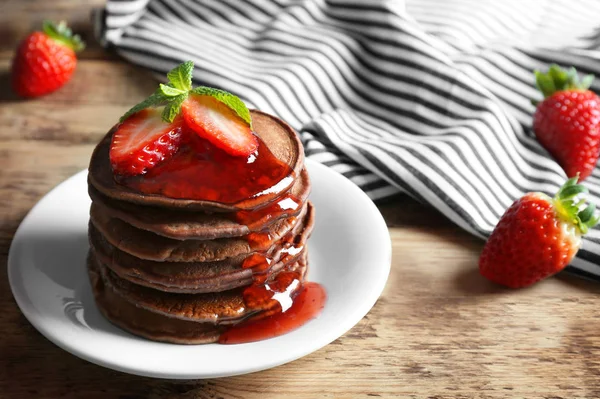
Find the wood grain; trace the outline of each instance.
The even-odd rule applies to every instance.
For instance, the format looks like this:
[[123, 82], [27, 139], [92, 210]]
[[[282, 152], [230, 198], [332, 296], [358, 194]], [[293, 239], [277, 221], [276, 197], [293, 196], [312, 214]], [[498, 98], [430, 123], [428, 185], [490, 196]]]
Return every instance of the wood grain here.
[[13, 233], [28, 210], [53, 186], [86, 166], [94, 145], [128, 107], [152, 91], [154, 83], [148, 73], [122, 62], [93, 45], [81, 61], [74, 79], [61, 91], [38, 100], [24, 101], [15, 99], [8, 90], [8, 72], [12, 50], [21, 36], [44, 18], [64, 16], [89, 33], [89, 8], [102, 2], [48, 1], [5, 2], [0, 7], [0, 86], [0, 328], [3, 334], [0, 344], [0, 398], [310, 398], [314, 397], [337, 398], [511, 398], [515, 397], [548, 398], [600, 397], [600, 338], [599, 285], [562, 275], [522, 291], [504, 290], [485, 281], [477, 274], [477, 258], [483, 244], [450, 223], [436, 212], [403, 196], [379, 205], [389, 226], [393, 244], [392, 270], [385, 292], [370, 313], [347, 334], [316, 353], [275, 369], [239, 377], [192, 381], [171, 381], [142, 378], [105, 369], [76, 358], [48, 342], [22, 317], [12, 297], [6, 275], [6, 260]]

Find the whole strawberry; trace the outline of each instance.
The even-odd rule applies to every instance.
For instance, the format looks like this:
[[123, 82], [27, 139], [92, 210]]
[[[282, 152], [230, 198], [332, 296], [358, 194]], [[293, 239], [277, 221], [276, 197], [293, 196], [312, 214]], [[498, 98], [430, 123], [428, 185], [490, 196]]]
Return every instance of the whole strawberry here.
[[584, 205], [585, 200], [577, 201], [575, 197], [587, 192], [586, 188], [577, 183], [578, 176], [568, 180], [553, 199], [542, 193], [528, 193], [512, 204], [501, 218], [488, 240], [479, 259], [480, 273], [491, 281], [513, 288], [525, 287], [561, 271], [571, 262], [581, 245], [581, 236], [587, 233], [588, 229], [597, 224], [600, 218], [595, 213], [595, 206], [592, 204], [580, 211], [580, 207]]
[[556, 160], [561, 166], [569, 177], [575, 176], [578, 172], [581, 180], [587, 178], [592, 172], [597, 162], [600, 149], [600, 98], [594, 93], [588, 89], [593, 80], [593, 75], [588, 75], [580, 82], [575, 68], [565, 71], [556, 65], [552, 65], [547, 73], [535, 72], [537, 86], [546, 98], [538, 104], [534, 117], [533, 128], [538, 140]]
[[47, 94], [56, 90], [61, 87], [71, 78], [77, 64], [76, 53], [84, 48], [84, 44], [78, 36], [73, 34], [63, 21], [57, 25], [45, 20], [43, 26], [43, 32], [33, 32], [19, 45], [12, 67], [12, 85], [14, 92], [23, 97], [35, 97]]

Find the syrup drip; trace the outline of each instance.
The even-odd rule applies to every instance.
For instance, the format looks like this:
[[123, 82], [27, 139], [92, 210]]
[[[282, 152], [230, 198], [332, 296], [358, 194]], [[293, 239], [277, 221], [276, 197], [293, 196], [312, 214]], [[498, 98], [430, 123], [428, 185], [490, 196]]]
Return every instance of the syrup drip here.
[[[262, 250], [270, 247], [273, 243], [274, 238], [272, 234], [268, 232], [262, 231], [264, 232], [253, 232], [246, 235], [245, 237], [249, 245], [252, 250]], [[297, 221], [297, 217], [291, 217], [287, 219], [286, 223], [293, 227]], [[282, 238], [282, 242], [288, 242], [293, 239], [293, 235], [289, 233], [286, 237]]]
[[252, 250], [256, 250], [263, 249], [269, 247], [272, 242], [273, 242], [273, 238], [271, 234], [267, 232], [256, 232], [246, 235], [246, 239], [249, 245]]
[[305, 247], [302, 245], [290, 245], [281, 250], [281, 254], [280, 261], [284, 262], [285, 263], [290, 258], [292, 258], [299, 254], [303, 249]]
[[269, 221], [286, 217], [289, 217], [298, 211], [301, 206], [300, 200], [291, 194], [287, 194], [279, 200], [259, 209], [251, 211], [239, 211], [235, 213], [234, 218], [238, 223], [246, 225], [250, 230], [254, 230], [256, 227], [267, 224]]
[[161, 163], [143, 175], [131, 177], [115, 177], [119, 183], [146, 194], [159, 194], [170, 198], [203, 200], [231, 204], [254, 198], [278, 193], [288, 188], [294, 178], [292, 169], [274, 156], [262, 140], [257, 137], [259, 144], [257, 151], [248, 157], [236, 157], [230, 155], [194, 134], [190, 134], [188, 140], [172, 158]]
[[252, 268], [253, 277], [253, 284], [256, 285], [260, 284], [264, 284], [268, 277], [268, 272], [270, 268], [273, 261], [272, 258], [260, 253], [255, 253], [245, 259], [242, 265], [242, 268]]
[[290, 308], [285, 311], [273, 314], [257, 319], [251, 319], [232, 327], [227, 330], [220, 336], [219, 343], [224, 344], [234, 344], [254, 342], [282, 335], [298, 328], [310, 320], [319, 315], [323, 308], [326, 300], [326, 293], [323, 287], [317, 283], [310, 282], [303, 283], [292, 303]]
[[300, 283], [301, 276], [298, 272], [285, 271], [279, 273], [274, 279], [263, 284], [253, 284], [246, 288], [243, 293], [244, 302], [247, 308], [251, 310], [262, 310], [262, 313], [258, 315], [263, 317], [267, 315], [284, 311], [288, 309], [291, 305], [292, 300], [291, 293]]
[[[259, 310], [258, 314], [249, 319], [226, 330], [219, 339], [219, 343], [228, 344], [251, 342], [282, 335], [299, 327], [319, 314], [324, 306], [326, 295], [324, 288], [316, 283], [302, 283], [300, 273], [293, 271], [282, 271], [270, 280], [268, 271], [274, 259], [264, 253], [256, 253], [245, 259], [242, 268], [252, 268], [254, 283], [243, 290], [243, 298], [246, 307], [251, 310]], [[284, 238], [285, 243], [278, 261], [286, 263], [301, 252], [304, 246], [299, 237], [290, 232]]]

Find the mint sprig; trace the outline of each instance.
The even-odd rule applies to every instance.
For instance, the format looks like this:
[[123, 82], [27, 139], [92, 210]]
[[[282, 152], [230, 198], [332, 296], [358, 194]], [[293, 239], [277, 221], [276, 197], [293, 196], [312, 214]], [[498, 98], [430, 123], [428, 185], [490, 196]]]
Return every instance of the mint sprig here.
[[188, 97], [187, 93], [181, 94], [177, 96], [171, 97], [164, 109], [161, 116], [164, 122], [172, 122], [180, 111], [182, 104]]
[[187, 61], [167, 73], [167, 77], [170, 83], [176, 88], [184, 91], [188, 91], [192, 89], [192, 77], [194, 65], [192, 61]]
[[132, 115], [144, 109], [155, 106], [163, 105], [168, 99], [158, 90], [147, 98], [130, 109], [120, 118], [120, 122], [122, 122], [128, 118]]
[[182, 94], [186, 94], [188, 92], [187, 91], [176, 88], [169, 85], [161, 84], [159, 86], [159, 90], [164, 96], [169, 97], [174, 97], [178, 96]]
[[247, 107], [242, 100], [238, 97], [228, 92], [222, 90], [204, 86], [192, 88], [192, 78], [194, 65], [192, 61], [187, 61], [167, 72], [168, 84], [160, 84], [156, 91], [146, 99], [129, 110], [121, 117], [120, 122], [122, 122], [130, 116], [148, 107], [165, 106], [161, 116], [164, 122], [172, 123], [181, 110], [181, 106], [190, 94], [206, 96], [212, 97], [226, 105], [231, 109], [252, 128], [252, 123], [250, 113]]

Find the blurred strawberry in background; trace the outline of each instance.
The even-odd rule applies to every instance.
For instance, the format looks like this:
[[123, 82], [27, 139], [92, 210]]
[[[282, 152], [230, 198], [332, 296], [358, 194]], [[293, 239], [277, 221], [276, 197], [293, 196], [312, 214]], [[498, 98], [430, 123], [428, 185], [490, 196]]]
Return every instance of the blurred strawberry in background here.
[[594, 78], [594, 75], [587, 75], [580, 81], [575, 67], [565, 70], [553, 64], [546, 73], [535, 71], [537, 88], [544, 94], [544, 100], [538, 103], [534, 117], [533, 128], [538, 141], [542, 144], [561, 166], [569, 178], [579, 175], [580, 182], [587, 178], [595, 168], [599, 157], [600, 147], [600, 98], [593, 92], [589, 88]]
[[76, 67], [77, 62], [76, 53], [85, 47], [78, 34], [74, 36], [64, 21], [56, 24], [45, 20], [42, 32], [37, 31], [30, 34], [20, 43], [13, 61], [11, 78], [13, 90], [21, 97], [36, 97], [50, 93], [60, 88], [69, 81]]

